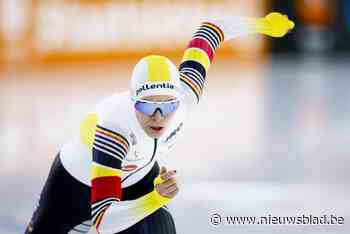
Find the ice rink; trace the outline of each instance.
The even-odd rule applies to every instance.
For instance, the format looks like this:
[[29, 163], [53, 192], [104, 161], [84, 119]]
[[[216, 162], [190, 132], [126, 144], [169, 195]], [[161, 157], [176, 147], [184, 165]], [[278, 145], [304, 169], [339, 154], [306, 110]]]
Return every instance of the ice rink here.
[[[350, 171], [349, 147], [350, 143], [350, 58], [275, 57], [257, 65], [242, 64], [229, 60], [224, 61], [216, 60], [209, 72], [205, 92], [201, 104], [185, 124], [185, 134], [173, 152], [160, 162], [178, 170], [180, 193], [170, 206], [176, 223], [179, 234], [205, 233], [253, 233], [320, 234], [324, 233], [341, 234], [350, 233]], [[94, 65], [54, 66], [40, 68], [8, 67], [1, 73], [0, 84], [0, 130], [0, 176], [1, 205], [0, 210], [0, 234], [22, 234], [32, 213], [53, 159], [63, 143], [79, 129], [79, 120], [90, 107], [107, 96], [127, 89], [129, 77], [134, 61], [119, 62]], [[297, 216], [310, 213], [314, 216], [333, 215], [344, 217], [346, 223], [342, 225], [231, 225], [222, 223], [217, 226], [210, 225], [210, 216], [215, 213], [225, 216]]]

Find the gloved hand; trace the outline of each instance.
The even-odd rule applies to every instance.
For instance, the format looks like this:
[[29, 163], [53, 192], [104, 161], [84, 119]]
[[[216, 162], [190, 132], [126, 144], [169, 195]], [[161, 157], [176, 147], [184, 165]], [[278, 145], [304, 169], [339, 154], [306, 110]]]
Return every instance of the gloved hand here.
[[273, 37], [282, 37], [288, 33], [289, 31], [293, 29], [295, 25], [293, 21], [289, 20], [287, 15], [283, 15], [280, 13], [276, 12], [272, 12], [262, 18], [259, 18], [251, 19], [251, 26], [252, 28], [255, 32], [264, 34]]

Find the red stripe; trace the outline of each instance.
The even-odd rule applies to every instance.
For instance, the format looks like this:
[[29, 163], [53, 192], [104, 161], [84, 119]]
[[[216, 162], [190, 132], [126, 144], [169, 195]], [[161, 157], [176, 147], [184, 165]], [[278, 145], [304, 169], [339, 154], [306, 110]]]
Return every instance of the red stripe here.
[[207, 54], [211, 62], [214, 56], [214, 53], [208, 42], [206, 40], [199, 38], [195, 38], [191, 40], [188, 46], [188, 48], [199, 48], [205, 51]]
[[107, 177], [96, 178], [92, 181], [91, 202], [94, 203], [97, 201], [108, 198], [115, 198], [120, 199], [121, 197], [121, 178], [117, 176], [111, 176]]

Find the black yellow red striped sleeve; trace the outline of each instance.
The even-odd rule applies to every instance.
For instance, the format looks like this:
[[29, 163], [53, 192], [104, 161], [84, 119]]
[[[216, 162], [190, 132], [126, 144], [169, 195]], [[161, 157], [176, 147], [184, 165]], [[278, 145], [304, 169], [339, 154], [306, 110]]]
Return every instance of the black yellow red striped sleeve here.
[[125, 136], [119, 132], [108, 129], [99, 125], [96, 126], [94, 141], [92, 149], [91, 181], [91, 202], [92, 220], [98, 232], [98, 229], [105, 212], [112, 203], [120, 201], [122, 196], [121, 181], [122, 172], [121, 169], [121, 164], [128, 152], [129, 148], [129, 142]]
[[181, 82], [183, 87], [186, 91], [191, 93], [195, 97], [196, 103], [198, 103], [202, 94], [205, 82], [207, 72], [213, 60], [216, 50], [224, 40], [224, 34], [222, 30], [216, 25], [212, 23], [208, 22], [204, 22], [198, 29], [193, 36], [186, 49], [179, 67], [180, 77]]
[[274, 37], [282, 37], [287, 34], [290, 30], [294, 28], [294, 22], [289, 20], [287, 16], [277, 12], [273, 12], [263, 17], [258, 18], [250, 17], [238, 17], [232, 16], [215, 19], [211, 19], [203, 23], [196, 31], [188, 45], [179, 68], [181, 82], [185, 95], [189, 101], [190, 104], [198, 103], [202, 94], [207, 72], [213, 60], [216, 50], [224, 40], [227, 41], [242, 36], [254, 33], [262, 34]]

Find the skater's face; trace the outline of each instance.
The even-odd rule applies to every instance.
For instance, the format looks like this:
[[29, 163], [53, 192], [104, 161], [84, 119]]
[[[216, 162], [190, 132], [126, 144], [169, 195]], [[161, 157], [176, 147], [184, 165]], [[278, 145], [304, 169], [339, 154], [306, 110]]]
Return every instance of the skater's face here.
[[[136, 115], [137, 119], [141, 126], [148, 136], [152, 137], [153, 138], [159, 138], [166, 130], [169, 126], [174, 116], [175, 112], [176, 111], [165, 114], [164, 116], [160, 109], [156, 109], [154, 113], [150, 115], [148, 115], [140, 111], [139, 111], [135, 108]], [[167, 95], [152, 95], [154, 96], [150, 96], [142, 98], [142, 100], [153, 102], [164, 102], [175, 101], [176, 99], [175, 97]]]

